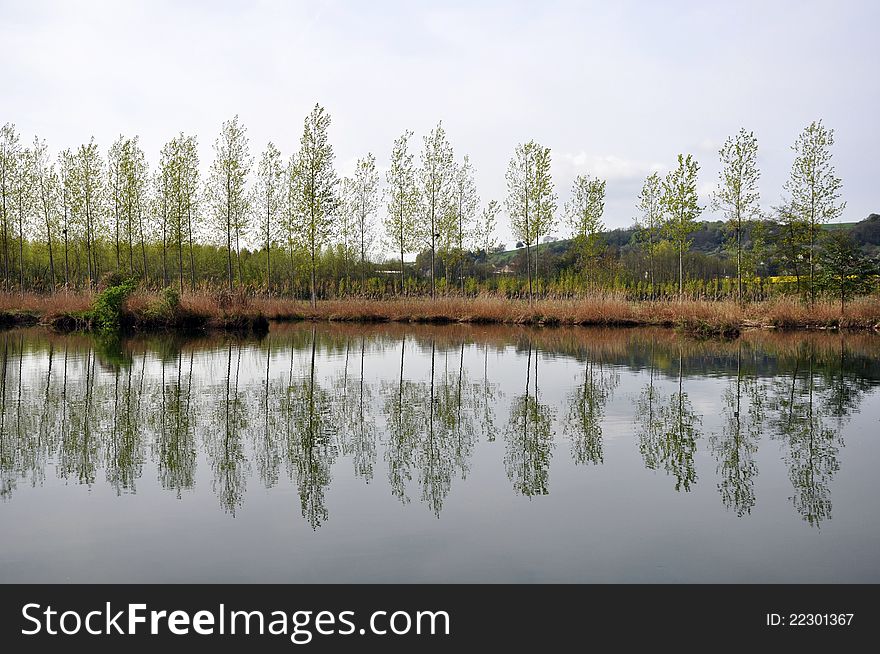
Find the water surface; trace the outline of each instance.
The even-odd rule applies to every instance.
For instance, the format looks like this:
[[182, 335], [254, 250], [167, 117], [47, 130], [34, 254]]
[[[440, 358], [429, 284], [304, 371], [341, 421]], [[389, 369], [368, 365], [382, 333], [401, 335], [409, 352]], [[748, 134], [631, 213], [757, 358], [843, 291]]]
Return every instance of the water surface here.
[[526, 329], [501, 327], [318, 326], [275, 326], [263, 340], [140, 338], [112, 342], [25, 329], [0, 334], [0, 581], [171, 582], [221, 581], [322, 582], [330, 581], [729, 582], [880, 582], [880, 337], [865, 335], [750, 333], [735, 341], [697, 341], [663, 330]]

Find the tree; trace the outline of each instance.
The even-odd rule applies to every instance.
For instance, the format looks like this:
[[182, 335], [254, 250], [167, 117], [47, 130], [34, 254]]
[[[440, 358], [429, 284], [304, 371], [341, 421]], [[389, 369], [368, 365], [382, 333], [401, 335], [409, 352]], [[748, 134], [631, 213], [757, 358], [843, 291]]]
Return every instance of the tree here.
[[495, 200], [491, 200], [482, 211], [474, 229], [471, 235], [474, 250], [478, 252], [482, 250], [487, 257], [496, 245], [495, 235], [495, 231], [497, 227], [497, 217], [501, 209], [499, 203]]
[[571, 198], [566, 207], [566, 214], [569, 224], [573, 231], [576, 245], [586, 268], [592, 271], [597, 258], [602, 254], [601, 232], [605, 229], [601, 219], [604, 209], [606, 181], [592, 178], [588, 175], [579, 175], [574, 179]]
[[430, 278], [431, 282], [431, 297], [435, 298], [436, 251], [438, 242], [449, 230], [450, 217], [455, 215], [449, 211], [452, 200], [452, 187], [454, 179], [454, 165], [453, 152], [441, 123], [423, 138], [424, 147], [421, 157], [421, 168], [419, 172], [420, 189], [425, 217], [424, 222], [416, 225], [421, 237], [430, 248], [431, 256]]
[[49, 260], [50, 276], [53, 291], [57, 285], [53, 244], [53, 236], [58, 228], [58, 218], [59, 180], [54, 167], [49, 161], [48, 149], [45, 141], [35, 136], [33, 150], [33, 171], [36, 188], [38, 209], [40, 216], [40, 226], [46, 241]]
[[207, 189], [216, 222], [215, 228], [225, 241], [227, 256], [227, 272], [229, 289], [233, 290], [234, 282], [232, 263], [233, 239], [237, 242], [235, 246], [239, 268], [239, 278], [241, 282], [241, 267], [239, 243], [239, 235], [246, 225], [247, 218], [250, 212], [250, 199], [247, 192], [247, 179], [251, 168], [252, 162], [248, 149], [246, 130], [236, 114], [233, 119], [223, 123], [220, 135], [214, 143], [215, 158], [210, 169]]
[[19, 275], [19, 291], [24, 293], [25, 283], [24, 258], [24, 243], [26, 236], [26, 218], [30, 215], [32, 207], [35, 203], [34, 192], [33, 155], [29, 147], [18, 151], [18, 161], [15, 168], [14, 183], [14, 190], [17, 212], [18, 261]]
[[200, 181], [198, 147], [197, 138], [193, 136], [185, 136], [182, 132], [178, 137], [179, 144], [177, 150], [179, 159], [178, 186], [177, 191], [181, 197], [179, 205], [186, 218], [186, 225], [189, 249], [191, 285], [191, 289], [195, 291], [196, 270], [194, 252], [194, 217], [198, 215], [198, 205], [199, 199], [198, 192]]
[[121, 134], [109, 149], [107, 162], [108, 188], [113, 214], [113, 228], [115, 232], [115, 255], [116, 271], [120, 269], [120, 233], [121, 223], [120, 214], [123, 201], [123, 183], [125, 162], [127, 145], [127, 141]]
[[330, 115], [317, 103], [311, 113], [306, 117], [297, 160], [298, 168], [298, 210], [303, 219], [301, 227], [301, 241], [305, 243], [310, 253], [310, 267], [311, 303], [313, 307], [317, 304], [316, 285], [316, 257], [321, 248], [329, 242], [333, 232], [333, 217], [338, 204], [337, 188], [338, 180], [334, 167], [334, 150], [328, 139], [327, 131], [331, 121]]
[[[167, 247], [169, 231], [169, 218], [170, 208], [173, 204], [172, 191], [172, 174], [171, 147], [167, 144], [161, 151], [158, 169], [153, 178], [153, 214], [159, 222], [159, 230], [161, 234], [161, 249], [163, 284], [168, 287], [169, 281], [167, 262]], [[231, 276], [231, 265], [229, 270]]]
[[356, 224], [357, 204], [354, 178], [345, 177], [340, 180], [341, 189], [339, 214], [336, 228], [337, 246], [341, 255], [345, 275], [346, 289], [351, 287], [351, 262], [355, 257], [357, 249]]
[[757, 165], [758, 143], [754, 133], [741, 129], [735, 137], [729, 137], [719, 152], [722, 166], [717, 189], [713, 198], [713, 207], [723, 213], [730, 226], [732, 245], [736, 252], [737, 270], [737, 300], [742, 303], [743, 293], [743, 223], [760, 217], [758, 182], [760, 175]]
[[387, 212], [385, 220], [386, 233], [400, 255], [401, 293], [405, 292], [405, 275], [404, 256], [414, 246], [413, 235], [415, 228], [415, 219], [418, 211], [420, 200], [415, 169], [413, 163], [413, 155], [408, 152], [408, 143], [412, 135], [412, 131], [405, 131], [393, 144], [390, 165], [386, 175], [388, 190]]
[[801, 292], [804, 275], [803, 265], [809, 258], [806, 251], [808, 247], [809, 237], [807, 224], [802, 221], [788, 203], [774, 208], [779, 227], [774, 240], [774, 256], [778, 262], [782, 271], [795, 277], [797, 293]]
[[302, 220], [300, 214], [299, 191], [299, 166], [295, 152], [290, 158], [283, 175], [282, 208], [280, 229], [284, 244], [287, 248], [290, 259], [290, 271], [291, 278], [287, 281], [292, 284], [292, 276], [294, 269], [294, 251], [301, 244], [299, 240]]
[[678, 253], [679, 273], [679, 300], [683, 300], [683, 254], [691, 245], [690, 235], [696, 230], [696, 219], [703, 210], [698, 204], [698, 197], [696, 188], [699, 165], [690, 153], [686, 156], [678, 154], [678, 167], [669, 173], [663, 183], [661, 201], [666, 217], [664, 231], [675, 246]]
[[824, 128], [821, 121], [813, 121], [798, 137], [793, 147], [795, 156], [789, 180], [785, 183], [785, 189], [790, 195], [789, 207], [794, 217], [804, 223], [807, 227], [809, 275], [809, 291], [811, 305], [815, 300], [815, 248], [818, 237], [818, 226], [833, 220], [841, 215], [846, 206], [846, 202], [839, 202], [842, 182], [836, 175], [831, 159], [832, 155], [830, 149], [834, 142], [833, 130]]
[[535, 240], [536, 231], [535, 222], [535, 212], [536, 156], [540, 146], [532, 140], [516, 146], [513, 156], [509, 162], [506, 174], [507, 190], [506, 207], [511, 223], [511, 227], [514, 237], [526, 246], [526, 263], [530, 305], [533, 300], [533, 287], [530, 249]]
[[271, 246], [277, 242], [277, 232], [280, 223], [279, 215], [283, 208], [284, 186], [284, 168], [280, 152], [274, 144], [270, 141], [262, 155], [258, 166], [255, 205], [259, 215], [259, 238], [266, 251], [266, 284], [267, 292], [271, 293]]
[[358, 160], [350, 191], [348, 200], [353, 209], [355, 231], [360, 259], [361, 279], [361, 293], [364, 289], [367, 256], [371, 249], [374, 237], [374, 230], [372, 216], [378, 208], [380, 199], [379, 179], [374, 156], [369, 152], [365, 157]]
[[538, 146], [536, 151], [535, 162], [535, 183], [534, 188], [535, 192], [534, 205], [535, 247], [535, 275], [538, 279], [538, 254], [541, 236], [545, 236], [551, 233], [556, 227], [556, 218], [557, 198], [555, 193], [550, 169], [551, 165], [551, 149]]
[[133, 274], [135, 270], [134, 262], [135, 234], [137, 233], [141, 252], [142, 264], [142, 276], [147, 277], [146, 236], [143, 216], [147, 203], [147, 197], [149, 182], [149, 169], [144, 152], [139, 145], [139, 140], [136, 136], [126, 140], [123, 152], [122, 212], [124, 218], [125, 234], [128, 247], [128, 271]]
[[18, 135], [14, 124], [6, 122], [0, 130], [0, 237], [3, 243], [4, 288], [8, 290], [9, 282], [9, 233], [13, 218], [13, 202], [15, 178], [18, 165], [20, 148]]
[[74, 156], [73, 182], [71, 204], [74, 218], [78, 223], [85, 242], [87, 265], [87, 284], [90, 289], [98, 273], [97, 258], [97, 249], [102, 225], [101, 218], [103, 212], [104, 186], [104, 165], [97, 145], [93, 137], [88, 144], [81, 145]]
[[464, 155], [462, 164], [455, 167], [453, 195], [456, 217], [455, 231], [461, 291], [464, 294], [464, 262], [465, 242], [473, 228], [471, 224], [479, 207], [479, 198], [474, 177], [474, 170], [468, 155]]
[[72, 202], [75, 170], [75, 160], [72, 152], [68, 148], [60, 153], [58, 164], [60, 177], [59, 181], [62, 207], [62, 229], [64, 256], [65, 291], [69, 288], [70, 280], [70, 270], [69, 255], [70, 239], [73, 233], [73, 226], [71, 202]]
[[185, 196], [183, 188], [184, 166], [183, 144], [182, 139], [174, 138], [163, 147], [160, 162], [160, 174], [163, 180], [162, 192], [166, 195], [163, 199], [164, 216], [163, 243], [163, 252], [165, 249], [168, 233], [177, 247], [178, 271], [178, 284], [181, 291], [183, 290], [183, 240], [186, 229]]
[[654, 296], [656, 269], [655, 258], [657, 246], [661, 237], [663, 223], [662, 182], [656, 171], [647, 177], [639, 194], [637, 208], [640, 214], [636, 221], [639, 239], [644, 244], [648, 254], [649, 266], [648, 270], [652, 299]]
[[818, 258], [819, 275], [818, 280], [821, 287], [838, 297], [840, 301], [840, 312], [843, 317], [846, 301], [855, 295], [870, 293], [876, 286], [875, 276], [879, 273], [877, 264], [860, 250], [858, 245], [849, 234], [843, 231], [836, 230], [823, 235], [822, 248]]

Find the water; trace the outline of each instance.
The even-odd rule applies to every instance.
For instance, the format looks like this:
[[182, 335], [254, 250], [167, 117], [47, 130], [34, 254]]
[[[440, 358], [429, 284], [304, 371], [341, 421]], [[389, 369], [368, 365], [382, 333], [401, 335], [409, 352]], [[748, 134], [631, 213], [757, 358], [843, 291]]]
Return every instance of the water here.
[[170, 582], [223, 581], [316, 582], [522, 581], [527, 582], [880, 582], [880, 336], [750, 334], [731, 342], [692, 340], [669, 331], [322, 325], [278, 326], [263, 340], [140, 338], [115, 343], [26, 329], [0, 332], [0, 581]]

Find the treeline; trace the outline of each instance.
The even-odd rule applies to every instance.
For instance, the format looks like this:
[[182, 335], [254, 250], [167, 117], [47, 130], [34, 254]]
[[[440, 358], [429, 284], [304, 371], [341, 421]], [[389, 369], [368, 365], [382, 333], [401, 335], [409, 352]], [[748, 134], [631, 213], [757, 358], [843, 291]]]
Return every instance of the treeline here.
[[[28, 146], [9, 122], [0, 129], [0, 272], [5, 290], [89, 289], [104, 272], [124, 273], [151, 287], [245, 287], [259, 292], [311, 298], [363, 295], [471, 293], [490, 290], [531, 298], [552, 293], [569, 295], [610, 288], [623, 289], [632, 297], [734, 296], [743, 301], [769, 293], [769, 274], [790, 277], [776, 286], [815, 301], [817, 293], [832, 292], [842, 299], [871, 290], [875, 265], [844, 232], [819, 229], [842, 215], [841, 183], [830, 160], [834, 133], [819, 121], [811, 123], [797, 138], [784, 204], [763, 210], [758, 191], [757, 138], [745, 129], [728, 139], [719, 152], [722, 168], [711, 204], [724, 215], [724, 256], [691, 251], [702, 211], [697, 192], [699, 165], [691, 154], [682, 154], [667, 176], [648, 175], [638, 198], [635, 237], [626, 247], [613, 247], [603, 226], [606, 181], [585, 174], [574, 179], [569, 201], [560, 209], [551, 172], [551, 150], [533, 140], [517, 145], [507, 167], [507, 197], [481, 203], [470, 157], [457, 158], [441, 122], [424, 137], [417, 161], [408, 130], [393, 143], [383, 184], [372, 152], [357, 160], [353, 175], [340, 179], [328, 133], [331, 118], [318, 104], [305, 119], [300, 142], [287, 160], [271, 141], [255, 162], [246, 130], [237, 117], [222, 124], [206, 179], [201, 174], [197, 136], [180, 133], [167, 142], [152, 167], [136, 136], [120, 136], [104, 154], [94, 140], [52, 157], [45, 141], [36, 136]], [[524, 250], [505, 266], [497, 266], [495, 236], [502, 210]], [[572, 246], [560, 257], [546, 240], [562, 226], [572, 233]], [[396, 260], [380, 260], [390, 250]]]

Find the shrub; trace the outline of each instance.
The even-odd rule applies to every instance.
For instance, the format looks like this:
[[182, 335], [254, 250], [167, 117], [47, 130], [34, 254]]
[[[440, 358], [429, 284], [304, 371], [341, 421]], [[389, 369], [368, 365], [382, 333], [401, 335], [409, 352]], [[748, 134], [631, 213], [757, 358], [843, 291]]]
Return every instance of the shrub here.
[[103, 332], [110, 332], [119, 330], [122, 306], [124, 302], [136, 287], [134, 280], [125, 280], [118, 284], [105, 287], [96, 297], [89, 316], [94, 327]]
[[151, 302], [144, 312], [147, 317], [153, 319], [172, 320], [178, 313], [180, 306], [180, 295], [177, 289], [170, 286], [163, 289], [159, 294], [155, 301]]

